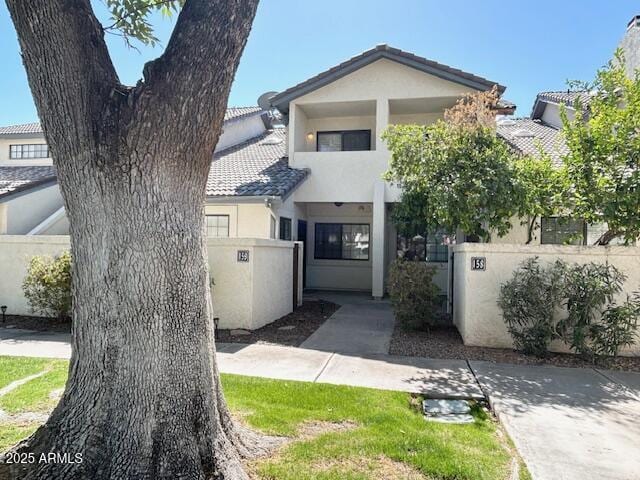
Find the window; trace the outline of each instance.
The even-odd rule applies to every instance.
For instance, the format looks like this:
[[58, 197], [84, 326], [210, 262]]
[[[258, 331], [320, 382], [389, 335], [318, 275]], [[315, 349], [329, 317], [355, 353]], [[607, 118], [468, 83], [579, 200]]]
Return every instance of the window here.
[[285, 240], [289, 241], [292, 240], [292, 223], [290, 218], [280, 217], [280, 227], [279, 236], [280, 240]]
[[321, 152], [334, 151], [362, 151], [371, 150], [371, 130], [348, 130], [346, 131], [339, 131], [317, 132], [317, 151]]
[[10, 145], [10, 155], [9, 155], [11, 159], [24, 159], [45, 158], [49, 157], [47, 144], [25, 144], [23, 145]]
[[207, 235], [209, 237], [229, 237], [229, 215], [206, 215]]
[[565, 217], [545, 217], [541, 219], [541, 244], [564, 244], [583, 245], [585, 236], [585, 224], [583, 220], [578, 220]]
[[319, 259], [354, 260], [369, 260], [369, 240], [370, 226], [367, 224], [347, 224], [325, 223], [315, 223], [315, 232], [314, 258]]
[[275, 239], [276, 237], [276, 219], [275, 217], [271, 215], [270, 218], [270, 237], [271, 239]]
[[418, 260], [436, 263], [446, 263], [448, 260], [448, 245], [444, 241], [444, 233], [439, 231], [432, 234], [418, 235], [411, 237], [407, 237], [402, 235], [398, 235], [397, 240], [397, 252], [399, 256], [412, 260]]

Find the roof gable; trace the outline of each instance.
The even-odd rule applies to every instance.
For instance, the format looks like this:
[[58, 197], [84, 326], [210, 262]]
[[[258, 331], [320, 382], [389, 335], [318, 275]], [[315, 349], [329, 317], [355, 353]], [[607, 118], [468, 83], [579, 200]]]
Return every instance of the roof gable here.
[[369, 50], [325, 71], [278, 94], [271, 98], [271, 105], [286, 113], [289, 107], [289, 102], [329, 84], [366, 66], [381, 59], [387, 59], [432, 75], [436, 77], [456, 83], [478, 90], [488, 90], [497, 84], [500, 94], [504, 91], [505, 87], [487, 79], [448, 66], [383, 44]]

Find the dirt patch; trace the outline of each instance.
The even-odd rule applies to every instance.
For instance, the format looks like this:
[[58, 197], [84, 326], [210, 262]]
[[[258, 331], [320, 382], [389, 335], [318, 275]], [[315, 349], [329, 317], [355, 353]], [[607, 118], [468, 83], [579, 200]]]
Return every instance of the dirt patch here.
[[411, 466], [404, 463], [395, 461], [384, 456], [379, 456], [375, 458], [357, 457], [351, 457], [340, 459], [329, 459], [318, 462], [313, 465], [314, 470], [323, 472], [334, 471], [344, 473], [348, 472], [356, 474], [365, 474], [367, 477], [378, 480], [426, 480], [429, 478]]
[[293, 312], [259, 329], [253, 331], [220, 329], [216, 333], [216, 342], [225, 343], [234, 343], [251, 344], [256, 343], [271, 344], [297, 347], [301, 344], [313, 333], [340, 307], [336, 303], [321, 300], [317, 301], [305, 300], [304, 304]]
[[[528, 355], [509, 349], [501, 349], [465, 346], [460, 335], [455, 327], [432, 328], [429, 332], [417, 331], [408, 331], [396, 324], [391, 341], [389, 354], [395, 355], [424, 357], [438, 359], [458, 359], [529, 365], [550, 365], [564, 367], [576, 367], [587, 368], [594, 367], [593, 363], [571, 354], [550, 353], [546, 359]], [[640, 358], [626, 357], [611, 357], [602, 360], [597, 366], [615, 370], [636, 371], [640, 372]]]
[[3, 322], [0, 316], [0, 328], [23, 329], [37, 331], [44, 331], [62, 333], [71, 333], [71, 320], [60, 320], [56, 318], [33, 316], [7, 315], [5, 317], [5, 321]]

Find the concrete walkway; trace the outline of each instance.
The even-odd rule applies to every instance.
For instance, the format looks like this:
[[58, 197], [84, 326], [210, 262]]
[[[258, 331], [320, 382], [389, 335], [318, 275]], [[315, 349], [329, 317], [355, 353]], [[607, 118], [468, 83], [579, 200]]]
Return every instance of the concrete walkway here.
[[602, 371], [590, 369], [505, 365], [482, 362], [470, 362], [473, 371], [481, 385], [495, 413], [507, 430], [535, 480], [637, 480], [640, 476], [640, 373]]
[[[290, 380], [357, 386], [427, 394], [435, 398], [482, 398], [482, 393], [464, 360], [441, 360], [383, 355], [356, 356], [325, 351], [292, 347], [258, 344], [221, 344], [217, 345], [218, 366], [221, 372], [251, 376]], [[0, 355], [61, 358], [70, 358], [71, 350], [68, 335], [0, 328]]]
[[13, 356], [41, 357], [69, 359], [71, 355], [70, 334], [47, 332], [37, 332], [29, 330], [0, 328], [0, 355]]
[[312, 296], [338, 304], [342, 306], [300, 346], [302, 348], [330, 352], [360, 355], [375, 355], [388, 353], [395, 322], [394, 316], [389, 302], [385, 300], [374, 300], [367, 295], [348, 293], [320, 292]]

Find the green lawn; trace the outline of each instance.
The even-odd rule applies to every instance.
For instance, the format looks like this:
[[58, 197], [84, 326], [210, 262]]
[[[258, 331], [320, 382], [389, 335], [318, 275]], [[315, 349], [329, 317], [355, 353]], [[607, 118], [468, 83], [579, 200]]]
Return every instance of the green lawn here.
[[[407, 394], [360, 388], [264, 379], [231, 375], [222, 375], [225, 394], [232, 411], [251, 427], [270, 434], [292, 437], [290, 442], [270, 458], [251, 463], [248, 468], [260, 479], [295, 479], [342, 480], [399, 478], [408, 479], [496, 480], [509, 478], [513, 450], [507, 444], [496, 423], [479, 408], [474, 409], [475, 423], [468, 425], [448, 425], [425, 422], [417, 408], [417, 401]], [[45, 411], [54, 405], [49, 393], [64, 386], [67, 362], [0, 357], [0, 378], [7, 383], [47, 369], [49, 373], [28, 382], [0, 398], [0, 409], [13, 413]], [[32, 432], [38, 426], [33, 424], [5, 426], [0, 423], [0, 452]], [[525, 470], [520, 478], [529, 478]]]

